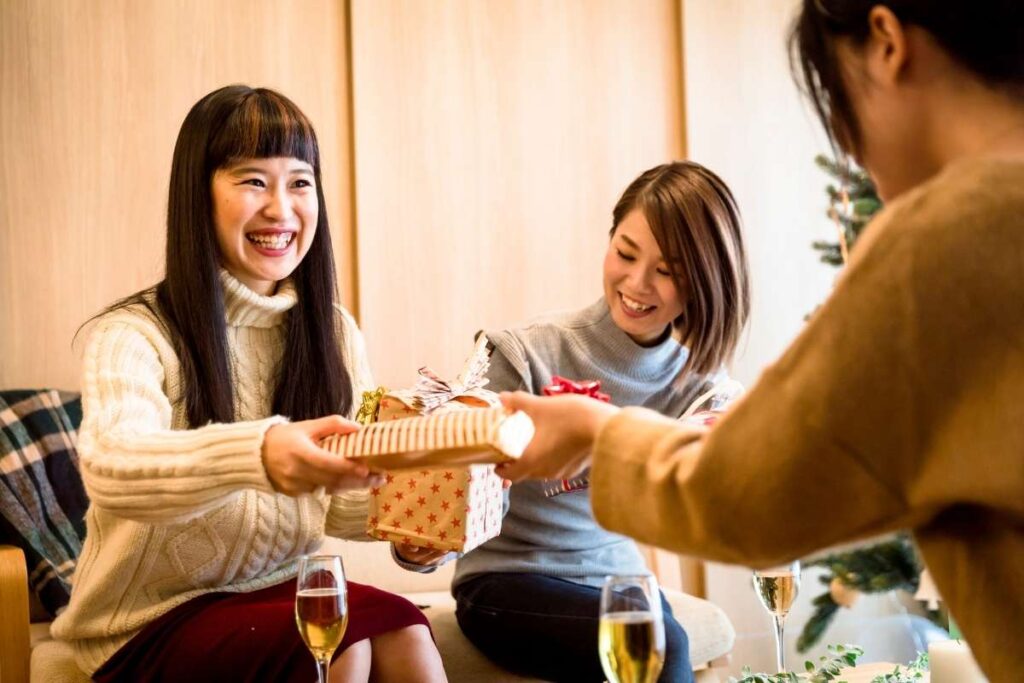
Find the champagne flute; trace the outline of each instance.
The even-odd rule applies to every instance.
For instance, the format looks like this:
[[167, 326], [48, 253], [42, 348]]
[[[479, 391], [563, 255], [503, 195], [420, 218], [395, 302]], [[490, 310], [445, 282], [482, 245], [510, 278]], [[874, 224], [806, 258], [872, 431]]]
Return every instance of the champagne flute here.
[[342, 641], [347, 625], [348, 618], [347, 587], [340, 557], [327, 555], [304, 556], [300, 559], [296, 593], [295, 616], [300, 635], [317, 662], [319, 683], [327, 683], [330, 665], [333, 654]]
[[785, 672], [784, 638], [783, 640], [785, 618], [798, 594], [800, 586], [800, 562], [795, 562], [754, 571], [753, 576], [754, 588], [763, 606], [772, 616], [774, 621], [777, 664], [779, 673]]
[[654, 576], [608, 576], [601, 592], [599, 636], [598, 648], [602, 667], [610, 683], [655, 683], [662, 668], [665, 654], [665, 639], [660, 590]]

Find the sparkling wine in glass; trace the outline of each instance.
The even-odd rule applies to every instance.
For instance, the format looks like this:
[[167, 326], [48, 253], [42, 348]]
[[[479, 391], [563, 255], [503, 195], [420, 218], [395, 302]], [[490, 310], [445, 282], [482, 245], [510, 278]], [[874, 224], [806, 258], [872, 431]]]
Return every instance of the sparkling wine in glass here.
[[332, 656], [342, 641], [348, 622], [347, 589], [341, 560], [339, 556], [317, 555], [300, 558], [295, 607], [296, 622], [301, 636], [317, 662], [319, 683], [327, 683]]
[[779, 673], [785, 672], [784, 639], [783, 639], [785, 619], [799, 592], [800, 584], [800, 563], [796, 561], [787, 564], [754, 571], [753, 578], [754, 588], [762, 604], [774, 619], [777, 663]]
[[665, 639], [660, 593], [654, 576], [611, 576], [606, 579], [601, 595], [598, 649], [602, 667], [610, 683], [652, 683], [656, 681], [664, 663]]

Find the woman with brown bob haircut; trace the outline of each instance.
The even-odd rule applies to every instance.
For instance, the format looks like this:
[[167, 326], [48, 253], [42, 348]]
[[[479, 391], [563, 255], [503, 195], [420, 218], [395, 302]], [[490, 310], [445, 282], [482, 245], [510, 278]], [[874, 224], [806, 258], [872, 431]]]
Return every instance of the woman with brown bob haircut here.
[[[486, 333], [494, 347], [487, 388], [541, 393], [556, 375], [576, 380], [597, 380], [616, 406], [643, 406], [675, 419], [723, 373], [722, 366], [731, 357], [747, 317], [749, 302], [747, 270], [739, 215], [731, 193], [720, 178], [699, 164], [683, 161], [650, 168], [628, 186], [612, 212], [612, 225], [603, 270], [603, 297], [580, 311], [545, 317], [521, 327]], [[550, 496], [553, 482], [516, 484], [510, 490], [500, 535], [459, 559], [453, 587], [459, 624], [469, 639], [496, 664], [521, 674], [556, 681], [604, 681], [597, 648], [600, 588], [606, 575], [650, 573], [634, 542], [601, 529], [592, 516], [588, 492], [584, 487]], [[663, 598], [667, 647], [660, 681], [691, 681], [687, 636]]]
[[817, 311], [794, 343], [723, 420], [706, 434], [641, 409], [618, 410], [572, 397], [541, 399], [524, 394], [507, 397], [509, 405], [529, 412], [539, 427], [529, 453], [505, 473], [512, 478], [564, 476], [592, 463], [593, 509], [603, 526], [666, 548], [719, 561], [763, 567], [789, 561], [822, 547], [900, 529], [911, 529], [937, 587], [992, 683], [1019, 682], [1024, 624], [1024, 252], [1024, 2], [1012, 0], [805, 0], [791, 35], [794, 70], [839, 150], [853, 156], [871, 175], [887, 206], [867, 227], [829, 301]]
[[[75, 571], [70, 604], [52, 625], [53, 634], [73, 646], [78, 666], [97, 681], [314, 681], [318, 670], [295, 626], [296, 561], [319, 548], [326, 535], [365, 540], [366, 487], [376, 479], [366, 468], [335, 457], [317, 445], [324, 436], [352, 431], [353, 396], [373, 385], [361, 333], [350, 315], [335, 302], [335, 275], [316, 135], [308, 118], [289, 100], [275, 91], [237, 85], [218, 89], [195, 103], [182, 124], [173, 154], [168, 205], [165, 279], [113, 305], [96, 319], [86, 347], [82, 385], [83, 421], [79, 434], [80, 467], [89, 499], [84, 546]], [[330, 669], [330, 680], [444, 681], [444, 672], [423, 613], [405, 599], [370, 587], [348, 583], [349, 625]]]

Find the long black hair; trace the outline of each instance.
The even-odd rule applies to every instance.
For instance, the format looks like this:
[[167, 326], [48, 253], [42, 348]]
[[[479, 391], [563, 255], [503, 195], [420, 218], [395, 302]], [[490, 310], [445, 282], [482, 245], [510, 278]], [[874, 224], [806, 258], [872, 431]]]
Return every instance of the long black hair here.
[[834, 147], [849, 152], [857, 149], [861, 141], [861, 134], [842, 80], [835, 49], [836, 38], [848, 38], [856, 45], [862, 45], [869, 35], [869, 13], [876, 6], [886, 6], [902, 23], [922, 27], [956, 60], [992, 87], [1004, 89], [1019, 97], [1024, 97], [1024, 2], [1020, 0], [843, 0], [804, 0], [802, 9], [791, 29], [789, 39], [791, 68], [799, 85], [809, 98]]
[[[285, 345], [272, 404], [273, 412], [297, 420], [350, 411], [353, 400], [350, 376], [341, 356], [342, 331], [336, 307], [335, 269], [321, 176], [318, 142], [310, 121], [291, 100], [272, 90], [233, 84], [210, 93], [194, 104], [182, 124], [173, 153], [168, 202], [165, 278], [155, 286], [155, 313], [165, 325], [181, 365], [188, 421], [192, 427], [234, 420], [233, 391], [229, 367], [224, 303], [219, 274], [221, 264], [213, 220], [211, 177], [219, 169], [248, 158], [291, 157], [310, 163], [314, 172], [319, 213], [311, 248], [291, 276], [299, 302], [289, 311]], [[138, 304], [153, 308], [150, 289], [117, 302], [107, 311]]]

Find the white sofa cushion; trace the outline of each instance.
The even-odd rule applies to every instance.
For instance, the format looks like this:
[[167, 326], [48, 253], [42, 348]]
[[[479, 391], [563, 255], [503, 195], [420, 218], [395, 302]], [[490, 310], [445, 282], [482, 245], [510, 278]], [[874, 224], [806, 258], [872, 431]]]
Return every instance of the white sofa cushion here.
[[[417, 605], [422, 607], [427, 615], [448, 676], [451, 683], [473, 683], [484, 681], [496, 683], [520, 683], [534, 680], [503, 671], [492, 664], [463, 636], [455, 618], [455, 602], [449, 591], [454, 562], [429, 574], [419, 574], [403, 570], [392, 561], [388, 543], [347, 542], [330, 539], [321, 551], [341, 554], [348, 580], [371, 585], [401, 594]], [[673, 590], [664, 590], [666, 597], [676, 617], [688, 633], [691, 660], [696, 668], [731, 651], [736, 633], [724, 612], [712, 603]], [[90, 680], [76, 668], [70, 646], [49, 638], [48, 624], [32, 624], [32, 638], [31, 683], [84, 683]]]

